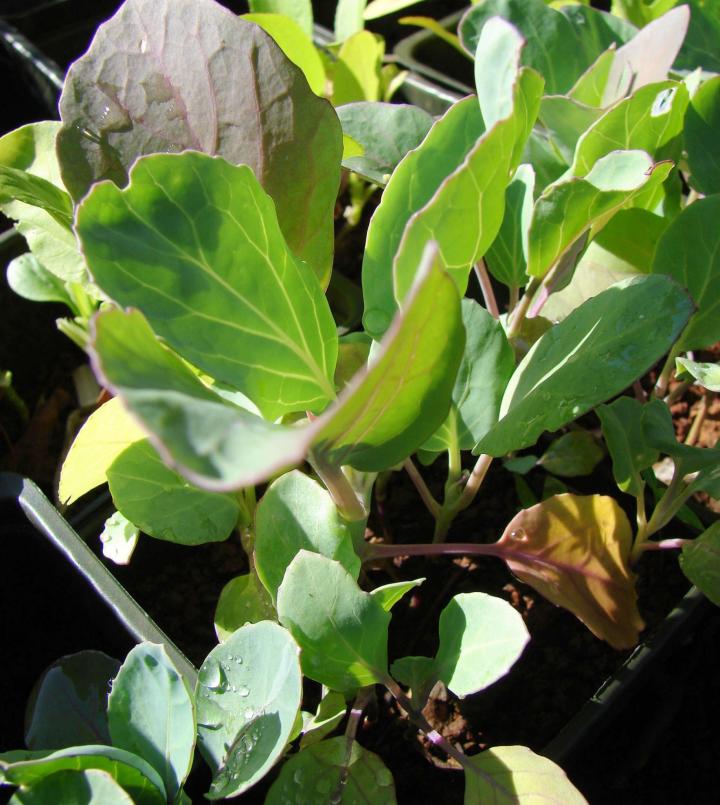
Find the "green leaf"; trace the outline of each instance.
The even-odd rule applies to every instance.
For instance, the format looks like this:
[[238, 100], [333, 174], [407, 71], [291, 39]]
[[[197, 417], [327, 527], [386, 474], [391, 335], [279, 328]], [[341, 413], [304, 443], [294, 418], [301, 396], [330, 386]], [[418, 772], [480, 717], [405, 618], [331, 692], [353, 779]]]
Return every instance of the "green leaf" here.
[[525, 164], [519, 166], [512, 180], [507, 187], [505, 193], [505, 212], [498, 234], [486, 254], [485, 259], [490, 273], [501, 282], [509, 287], [521, 288], [527, 281], [526, 271], [528, 244], [528, 234], [533, 208], [535, 181], [535, 173], [531, 165]]
[[46, 269], [32, 253], [26, 253], [12, 260], [7, 267], [7, 282], [14, 292], [26, 299], [39, 302], [61, 302], [74, 310], [74, 304], [63, 281], [57, 276]]
[[317, 95], [322, 96], [325, 90], [326, 74], [322, 59], [312, 40], [312, 12], [310, 16], [309, 31], [300, 26], [297, 21], [288, 16], [284, 12], [276, 13], [255, 13], [245, 14], [242, 18], [259, 26], [270, 35], [286, 56], [292, 62], [302, 71], [312, 91]]
[[483, 131], [482, 118], [476, 98], [470, 97], [457, 102], [432, 127], [419, 147], [409, 152], [393, 173], [383, 193], [381, 201], [372, 218], [368, 230], [362, 269], [363, 296], [365, 301], [364, 328], [374, 338], [379, 338], [388, 328], [396, 309], [393, 287], [392, 266], [407, 222], [431, 200], [443, 181], [460, 165]]
[[598, 108], [602, 106], [604, 93], [608, 82], [608, 78], [615, 58], [615, 48], [610, 48], [602, 53], [577, 80], [567, 94], [568, 98], [577, 103], [585, 106]]
[[545, 133], [540, 131], [536, 128], [529, 135], [522, 157], [522, 162], [530, 164], [536, 175], [535, 189], [533, 193], [538, 194], [545, 187], [561, 178], [567, 172], [567, 165], [562, 159], [555, 148], [550, 142]]
[[617, 258], [615, 262], [621, 261], [640, 273], [649, 273], [653, 260], [658, 241], [669, 224], [671, 220], [638, 207], [631, 207], [617, 212], [595, 237], [594, 244], [598, 245], [608, 256]]
[[355, 374], [367, 366], [371, 346], [373, 341], [365, 332], [353, 332], [341, 337], [339, 341], [339, 351], [335, 374], [335, 384], [338, 389], [344, 388]]
[[133, 801], [127, 792], [106, 772], [94, 768], [83, 771], [63, 771], [50, 775], [28, 789], [22, 789], [16, 792], [10, 800], [11, 805], [56, 805], [60, 803], [71, 803], [75, 805], [133, 805]]
[[633, 648], [644, 625], [638, 611], [635, 577], [628, 565], [633, 537], [628, 517], [612, 497], [598, 495], [582, 496], [565, 493], [555, 495], [517, 514], [508, 524], [500, 540], [496, 543], [497, 555], [504, 559], [513, 574], [539, 592], [550, 601], [571, 611], [598, 637], [617, 649]]
[[469, 758], [465, 769], [465, 805], [476, 805], [480, 802], [508, 803], [530, 803], [539, 799], [564, 805], [586, 805], [586, 800], [568, 779], [565, 773], [558, 765], [522, 746], [502, 746], [493, 748]]
[[272, 483], [263, 496], [256, 510], [255, 521], [255, 567], [259, 577], [274, 601], [287, 568], [301, 550], [311, 551], [336, 560], [357, 580], [362, 562], [354, 550], [354, 540], [363, 538], [365, 521], [350, 523], [341, 516], [329, 493], [319, 483], [297, 470], [282, 476]]
[[339, 563], [317, 554], [300, 551], [288, 568], [278, 592], [277, 607], [280, 622], [288, 628], [301, 647], [303, 671], [308, 676], [335, 690], [348, 692], [383, 680], [387, 673], [387, 632], [390, 616], [371, 595], [362, 591], [353, 578]]
[[435, 659], [437, 677], [443, 681], [454, 694], [461, 698], [485, 689], [506, 674], [521, 655], [530, 637], [521, 615], [507, 602], [499, 598], [482, 593], [457, 594], [442, 611], [439, 624], [440, 644]]
[[222, 491], [255, 485], [303, 460], [312, 438], [312, 431], [272, 424], [223, 399], [205, 386], [180, 358], [161, 346], [139, 311], [106, 310], [95, 318], [91, 351], [95, 367], [105, 385], [113, 389], [152, 436], [153, 444], [167, 463], [175, 467], [193, 482], [211, 490]]
[[127, 411], [120, 398], [112, 398], [95, 410], [86, 421], [75, 438], [62, 464], [57, 498], [64, 504], [68, 505], [74, 502], [88, 492], [107, 481], [107, 470], [119, 455], [130, 445], [145, 438], [147, 434]]
[[249, 5], [251, 12], [267, 14], [269, 13], [288, 18], [296, 24], [310, 39], [313, 34], [313, 12], [311, 0], [249, 0]]
[[110, 744], [106, 711], [109, 686], [121, 665], [101, 651], [87, 650], [60, 658], [50, 665], [37, 682], [28, 701], [26, 716], [25, 743], [30, 750], [56, 750], [94, 741]]
[[59, 772], [95, 769], [107, 772], [131, 797], [135, 805], [166, 805], [167, 797], [162, 778], [148, 762], [133, 753], [114, 747], [98, 745], [72, 746], [52, 752], [44, 751], [19, 751], [0, 754], [0, 782], [25, 787], [33, 787], [45, 779]]
[[553, 95], [555, 96], [545, 96], [542, 100], [539, 115], [539, 119], [546, 130], [549, 138], [565, 162], [569, 165], [573, 162], [573, 158], [578, 140], [583, 133], [598, 120], [603, 113], [601, 109], [588, 106], [566, 96]]
[[720, 126], [720, 76], [714, 76], [701, 84], [690, 100], [685, 119], [684, 138], [690, 172], [690, 182], [694, 189], [706, 195], [720, 192], [720, 152], [715, 134]]
[[408, 221], [393, 264], [395, 298], [401, 302], [411, 285], [423, 249], [430, 238], [438, 242], [443, 265], [457, 285], [461, 293], [465, 292], [471, 267], [491, 245], [500, 228], [504, 211], [505, 190], [517, 166], [525, 142], [536, 119], [543, 85], [542, 80], [535, 72], [524, 68], [517, 76], [513, 89], [512, 113], [498, 122], [482, 136], [470, 150], [462, 164], [442, 182], [432, 199]]
[[292, 756], [288, 759], [270, 790], [265, 801], [266, 805], [282, 805], [289, 802], [303, 801], [309, 796], [314, 805], [350, 805], [355, 802], [366, 802], [375, 805], [396, 805], [394, 782], [392, 775], [378, 756], [353, 741], [348, 752], [347, 741], [342, 735], [313, 745]]
[[98, 184], [78, 208], [77, 229], [91, 272], [102, 289], [117, 303], [141, 309], [157, 333], [203, 371], [245, 393], [270, 420], [292, 411], [321, 410], [334, 395], [332, 380], [337, 350], [337, 337], [330, 309], [317, 281], [297, 262], [279, 230], [272, 199], [262, 190], [250, 168], [198, 153], [187, 152], [179, 155], [158, 155], [142, 158], [132, 167], [129, 186], [123, 191], [111, 183]]
[[720, 446], [712, 448], [705, 448], [688, 445], [677, 441], [671, 412], [665, 403], [656, 399], [647, 404], [643, 408], [641, 423], [642, 427], [643, 437], [650, 446], [673, 458], [677, 466], [677, 471], [684, 475], [698, 471], [716, 468], [720, 463]]
[[346, 715], [348, 706], [343, 695], [335, 691], [327, 691], [319, 703], [316, 713], [311, 718], [303, 727], [302, 731], [303, 735], [300, 742], [300, 748], [304, 749], [318, 742], [335, 729]]
[[389, 612], [396, 603], [408, 592], [412, 589], [419, 586], [424, 582], [424, 578], [414, 580], [391, 583], [373, 589], [370, 594], [377, 600], [385, 611]]
[[436, 659], [423, 656], [407, 656], [399, 659], [392, 663], [390, 671], [393, 677], [411, 689], [413, 701], [426, 701], [433, 687], [438, 680]]
[[266, 774], [282, 755], [291, 734], [300, 706], [302, 687], [298, 647], [287, 631], [275, 623], [265, 621], [243, 626], [210, 653], [200, 668], [196, 693], [199, 742], [213, 770], [213, 783], [207, 798], [214, 799], [241, 794]]
[[595, 410], [601, 422], [603, 435], [612, 460], [614, 478], [619, 488], [630, 495], [637, 496], [643, 494], [644, 484], [641, 473], [656, 462], [659, 456], [658, 451], [649, 446], [643, 437], [642, 424], [643, 404], [629, 397], [621, 397], [608, 405], [601, 405]]
[[196, 545], [226, 540], [238, 522], [240, 507], [236, 495], [210, 492], [194, 486], [166, 465], [148, 440], [144, 439], [129, 446], [115, 459], [106, 472], [113, 501], [120, 512], [145, 533], [152, 537], [184, 545]]
[[441, 428], [423, 446], [423, 450], [440, 451], [456, 446], [463, 450], [469, 450], [496, 424], [503, 394], [515, 367], [514, 352], [507, 339], [501, 324], [477, 303], [469, 299], [462, 299], [463, 321], [467, 336], [464, 354], [457, 373], [452, 395], [452, 406], [450, 414]]
[[713, 3], [709, 3], [704, 0], [686, 0], [690, 10], [690, 22], [687, 35], [675, 66], [679, 69], [693, 70], [700, 66], [707, 71], [720, 72], [720, 55], [717, 44], [720, 39], [720, 9]]
[[659, 276], [644, 276], [619, 283], [585, 302], [540, 339], [517, 367], [503, 397], [498, 424], [477, 444], [473, 451], [498, 456], [533, 444], [544, 430], [554, 431], [580, 416], [598, 404], [622, 391], [651, 366], [670, 348], [691, 312], [691, 302], [675, 283]]
[[528, 275], [542, 278], [585, 231], [617, 210], [632, 199], [640, 190], [661, 184], [667, 176], [672, 166], [669, 162], [654, 164], [651, 156], [641, 151], [614, 151], [598, 159], [589, 173], [583, 178], [574, 177], [559, 181], [545, 189], [535, 205], [528, 237]]
[[28, 172], [16, 169], [0, 163], [0, 208], [18, 202], [40, 208], [46, 212], [62, 226], [70, 229], [72, 222], [72, 202], [68, 194], [47, 180]]
[[104, 556], [119, 565], [128, 565], [138, 541], [140, 530], [137, 526], [117, 511], [105, 520], [104, 526], [99, 538]]
[[27, 197], [14, 200], [0, 196], [0, 208], [9, 217], [18, 222], [16, 228], [26, 238], [29, 248], [43, 266], [62, 281], [87, 282], [87, 271], [70, 226], [72, 206], [63, 185], [55, 152], [55, 141], [60, 125], [54, 121], [45, 121], [24, 126], [0, 138], [0, 168], [16, 176], [18, 172], [23, 172], [28, 184], [35, 183], [49, 195], [52, 207], [61, 213], [58, 217], [37, 205], [32, 193]]
[[585, 132], [578, 141], [571, 170], [574, 176], [586, 176], [598, 160], [616, 150], [642, 150], [653, 156], [682, 131], [685, 113], [689, 100], [688, 91], [684, 84], [672, 81], [663, 81], [642, 87], [631, 96], [613, 106], [589, 128]]
[[340, 126], [330, 105], [313, 93], [299, 68], [290, 62], [267, 33], [210, 0], [128, 0], [110, 20], [99, 27], [88, 52], [73, 64], [68, 73], [59, 106], [64, 126], [57, 140], [63, 178], [74, 200], [82, 199], [92, 184], [106, 178], [124, 186], [129, 168], [141, 155], [190, 149], [222, 157], [232, 164], [247, 164], [276, 204], [279, 225], [292, 251], [311, 266], [324, 285], [329, 277], [333, 244], [332, 212], [339, 184], [342, 141]]
[[373, 20], [406, 8], [417, 3], [419, 0], [372, 0], [368, 4], [363, 15], [365, 20]]
[[604, 456], [603, 449], [589, 432], [580, 430], [569, 432], [554, 440], [547, 449], [537, 463], [547, 471], [563, 477], [589, 476]]
[[366, 6], [367, 0], [337, 0], [334, 21], [334, 29], [335, 39], [340, 42], [345, 40], [354, 34], [364, 29], [364, 20], [363, 16]]
[[163, 778], [168, 797], [172, 799], [178, 794], [189, 772], [194, 753], [196, 726], [193, 701], [185, 681], [173, 666], [162, 645], [143, 643], [133, 648], [127, 656], [114, 680], [108, 703], [108, 723], [114, 746], [137, 754], [150, 762]]
[[[514, 104], [514, 89], [520, 69], [522, 51], [526, 43], [517, 29], [501, 17], [495, 17], [488, 20], [481, 30], [475, 54], [474, 77], [480, 107], [486, 130], [490, 129], [499, 121], [510, 116], [513, 112]], [[494, 66], [492, 74], [487, 70], [490, 65]]]
[[220, 642], [224, 642], [238, 629], [248, 623], [256, 623], [263, 620], [275, 620], [277, 616], [271, 599], [255, 573], [251, 572], [231, 579], [222, 589], [217, 605], [214, 618], [215, 631]]
[[336, 466], [347, 464], [364, 471], [381, 471], [400, 462], [413, 453], [439, 426], [446, 416], [465, 341], [457, 289], [441, 267], [432, 243], [422, 259], [413, 288], [366, 371], [356, 376], [341, 394], [339, 400], [317, 423], [319, 430], [314, 439], [314, 451]]
[[702, 591], [707, 598], [720, 607], [720, 523], [715, 523], [697, 538], [684, 544], [679, 559], [680, 566], [684, 573], [691, 582]]
[[676, 363], [678, 379], [682, 379], [688, 376], [707, 389], [713, 391], [720, 392], [720, 364], [714, 363], [697, 362], [684, 358], [677, 358]]
[[341, 106], [336, 110], [345, 134], [349, 135], [363, 147], [362, 155], [343, 159], [343, 167], [356, 172], [366, 178], [379, 184], [386, 184], [387, 178], [409, 151], [419, 146], [431, 127], [433, 119], [428, 113], [418, 107], [406, 104], [357, 102]]
[[561, 94], [570, 89], [578, 77], [607, 45], [589, 57], [579, 45], [578, 37], [573, 27], [563, 14], [547, 5], [541, 0], [486, 0], [471, 9], [462, 19], [459, 28], [461, 41], [469, 53], [475, 54], [484, 28], [489, 20], [498, 16], [512, 24], [527, 41], [522, 53], [521, 63], [534, 69], [542, 75], [546, 83], [545, 91], [549, 94]]
[[676, 344], [676, 352], [709, 347], [720, 338], [720, 234], [715, 224], [720, 212], [720, 195], [707, 197], [687, 206], [667, 228], [657, 246], [651, 271], [656, 274], [667, 274], [688, 290], [696, 305], [697, 309]]
[[332, 102], [335, 107], [354, 102], [380, 100], [382, 81], [382, 66], [385, 50], [385, 41], [368, 31], [357, 31], [344, 40], [337, 53], [332, 72], [333, 91]]

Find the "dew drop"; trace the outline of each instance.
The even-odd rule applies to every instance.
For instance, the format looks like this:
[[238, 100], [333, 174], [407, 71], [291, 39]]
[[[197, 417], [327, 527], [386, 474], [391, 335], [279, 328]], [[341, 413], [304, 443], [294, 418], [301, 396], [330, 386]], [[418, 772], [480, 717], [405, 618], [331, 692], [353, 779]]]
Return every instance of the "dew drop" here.
[[523, 528], [518, 528], [511, 531], [509, 536], [512, 539], [519, 542], [527, 542], [529, 538], [527, 534]]
[[251, 708], [246, 708], [244, 712], [244, 716], [246, 720], [250, 721], [255, 715], [255, 711]]
[[249, 688], [245, 686], [240, 686], [240, 687], [236, 689], [234, 687], [234, 692], [238, 692], [236, 693], [241, 697], [245, 698], [245, 697], [249, 696], [250, 692]]
[[293, 773], [293, 778], [294, 782], [298, 785], [303, 785], [305, 775], [302, 769], [298, 769]]
[[203, 674], [203, 686], [211, 690], [216, 690], [222, 687], [223, 681], [222, 673], [220, 667], [214, 664], [203, 666], [200, 673]]

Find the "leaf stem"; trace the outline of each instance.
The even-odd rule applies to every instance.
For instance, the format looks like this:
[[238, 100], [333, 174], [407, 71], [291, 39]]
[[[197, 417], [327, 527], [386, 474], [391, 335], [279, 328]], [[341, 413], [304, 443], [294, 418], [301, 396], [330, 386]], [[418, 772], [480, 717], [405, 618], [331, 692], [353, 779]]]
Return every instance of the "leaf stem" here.
[[343, 518], [351, 522], [363, 520], [369, 515], [365, 507], [340, 467], [328, 462], [318, 453], [312, 450], [308, 457], [309, 462], [326, 487]]
[[391, 544], [393, 545], [373, 543], [368, 545], [362, 561], [371, 561], [379, 559], [393, 558], [399, 556], [407, 556], [480, 555], [493, 556], [499, 558], [503, 558], [505, 551], [494, 543], [489, 544], [467, 543], [435, 543]]
[[508, 340], [510, 340], [517, 337], [520, 331], [532, 301], [534, 295], [540, 286], [541, 282], [537, 277], [532, 277], [529, 282], [522, 297], [514, 309], [513, 313], [507, 333]]
[[437, 544], [445, 541], [451, 524], [459, 512], [468, 507], [475, 498], [493, 460], [492, 456], [483, 454], [478, 459], [464, 486], [461, 486], [461, 477], [454, 484], [450, 479], [446, 487], [445, 499], [437, 517], [433, 542]]
[[479, 283], [485, 304], [486, 309], [495, 319], [499, 319], [500, 314], [495, 295], [487, 268], [482, 257], [474, 266], [474, 270]]
[[387, 676], [381, 680], [411, 721], [423, 732], [432, 743], [458, 762], [463, 769], [469, 766], [469, 759], [434, 729], [419, 709], [415, 707], [411, 700], [391, 677]]
[[441, 508], [439, 503], [435, 499], [410, 456], [405, 461], [403, 465], [414, 485], [424, 503], [433, 517], [437, 519]]
[[646, 541], [642, 544], [641, 549], [643, 551], [673, 550], [682, 549], [686, 544], [691, 544], [693, 540], [678, 538], [674, 538], [652, 542], [654, 541]]
[[707, 389], [705, 389], [696, 414], [690, 429], [684, 441], [685, 444], [691, 446], [695, 445], [706, 417], [709, 405], [711, 392]]
[[669, 383], [675, 368], [675, 358], [682, 353], [682, 349], [678, 348], [678, 341], [671, 350], [659, 375], [654, 388], [654, 393], [655, 397], [662, 399], [666, 396]]

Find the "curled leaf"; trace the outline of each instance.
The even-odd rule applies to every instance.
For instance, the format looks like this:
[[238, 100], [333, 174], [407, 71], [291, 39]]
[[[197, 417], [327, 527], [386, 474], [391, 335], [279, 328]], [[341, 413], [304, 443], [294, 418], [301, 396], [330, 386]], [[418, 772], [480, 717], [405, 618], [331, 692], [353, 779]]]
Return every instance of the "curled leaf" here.
[[624, 512], [613, 498], [598, 495], [580, 496], [567, 493], [555, 496], [520, 512], [510, 521], [497, 545], [501, 555], [517, 578], [531, 586], [552, 602], [571, 611], [596, 635], [617, 649], [634, 647], [644, 624], [637, 610], [635, 580], [628, 563], [632, 542], [631, 526]]

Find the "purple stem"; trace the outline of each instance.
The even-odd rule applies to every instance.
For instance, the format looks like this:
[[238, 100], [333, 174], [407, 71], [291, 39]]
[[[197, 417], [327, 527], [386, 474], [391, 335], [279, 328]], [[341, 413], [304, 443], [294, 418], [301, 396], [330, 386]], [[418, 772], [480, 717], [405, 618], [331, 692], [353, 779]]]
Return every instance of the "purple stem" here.
[[690, 544], [694, 541], [680, 538], [674, 538], [657, 541], [648, 541], [643, 543], [639, 546], [639, 550], [643, 551], [672, 550], [680, 550], [686, 545]]

